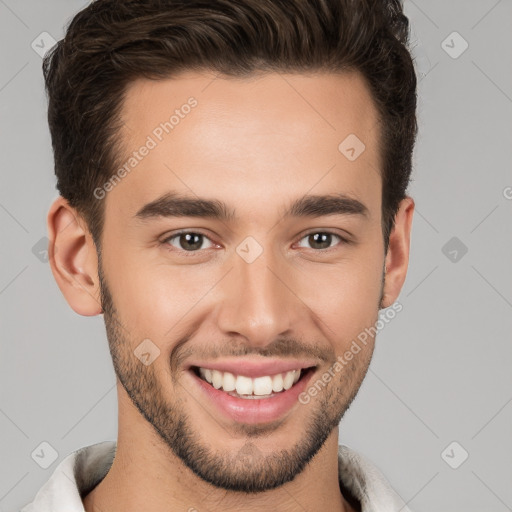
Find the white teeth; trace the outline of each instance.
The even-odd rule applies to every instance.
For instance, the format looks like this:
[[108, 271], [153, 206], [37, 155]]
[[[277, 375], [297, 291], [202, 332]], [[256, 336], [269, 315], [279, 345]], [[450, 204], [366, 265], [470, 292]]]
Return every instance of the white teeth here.
[[207, 381], [207, 382], [212, 383], [212, 372], [210, 369], [200, 368], [199, 369], [199, 370], [201, 377]]
[[222, 387], [224, 391], [228, 392], [236, 389], [236, 378], [232, 373], [226, 372], [224, 374], [223, 383]]
[[273, 377], [272, 384], [272, 388], [274, 392], [279, 392], [283, 390], [283, 379], [282, 374], [278, 374]]
[[283, 386], [285, 390], [287, 390], [291, 388], [293, 384], [295, 376], [295, 374], [292, 370], [292, 372], [287, 372], [283, 380]]
[[221, 372], [217, 370], [213, 370], [212, 373], [212, 385], [217, 389], [218, 389], [222, 386], [223, 382], [223, 376]]
[[268, 398], [272, 396], [273, 395], [253, 395], [255, 394], [247, 395], [239, 395], [235, 393], [231, 392], [227, 394], [229, 394], [232, 396], [239, 398], [248, 399], [257, 399]]
[[237, 376], [236, 385], [236, 392], [239, 394], [244, 394], [249, 395], [253, 393], [253, 381], [251, 378], [243, 376]]
[[199, 368], [199, 373], [202, 378], [211, 384], [217, 389], [221, 389], [233, 395], [245, 395], [244, 398], [263, 397], [272, 396], [273, 393], [278, 393], [289, 389], [299, 380], [301, 373], [300, 369], [290, 371], [270, 376], [266, 376], [258, 377], [253, 379], [242, 375], [235, 375], [229, 372], [223, 372], [206, 368]]
[[253, 393], [256, 395], [267, 395], [271, 394], [273, 389], [272, 384], [272, 378], [269, 376], [265, 376], [263, 377], [258, 377], [253, 380]]

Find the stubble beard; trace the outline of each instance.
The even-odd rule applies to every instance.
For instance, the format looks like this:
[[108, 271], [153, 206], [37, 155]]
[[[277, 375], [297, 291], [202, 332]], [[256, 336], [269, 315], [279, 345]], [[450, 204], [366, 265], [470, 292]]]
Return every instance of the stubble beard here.
[[[293, 479], [304, 470], [306, 466], [320, 450], [333, 430], [337, 428], [342, 418], [354, 399], [367, 372], [373, 352], [373, 346], [340, 371], [338, 381], [333, 381], [318, 394], [315, 400], [301, 406], [310, 408], [310, 413], [301, 438], [289, 449], [273, 450], [272, 454], [264, 454], [258, 447], [258, 438], [271, 436], [271, 428], [240, 424], [235, 427], [237, 443], [243, 434], [245, 438], [242, 448], [233, 453], [223, 453], [215, 448], [215, 438], [207, 441], [198, 433], [197, 426], [204, 432], [204, 428], [194, 423], [187, 414], [182, 400], [178, 399], [172, 403], [163, 393], [163, 386], [158, 382], [153, 365], [144, 366], [132, 352], [138, 343], [130, 339], [128, 331], [123, 327], [102, 270], [101, 258], [98, 253], [99, 278], [101, 291], [101, 301], [109, 347], [116, 375], [135, 407], [154, 429], [165, 444], [195, 475], [214, 486], [225, 490], [246, 493], [258, 493], [277, 488]], [[189, 392], [174, 378], [176, 388], [181, 387], [182, 393]], [[227, 436], [236, 437], [225, 430]]]

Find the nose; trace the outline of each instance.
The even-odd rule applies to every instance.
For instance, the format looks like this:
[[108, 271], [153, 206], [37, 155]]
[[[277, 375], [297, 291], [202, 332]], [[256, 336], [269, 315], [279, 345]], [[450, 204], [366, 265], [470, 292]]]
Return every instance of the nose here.
[[289, 336], [299, 331], [300, 317], [305, 318], [304, 311], [306, 307], [294, 291], [293, 277], [290, 271], [286, 269], [286, 263], [273, 258], [270, 250], [265, 250], [256, 260], [249, 263], [234, 253], [233, 261], [234, 267], [222, 282], [222, 287], [217, 312], [217, 326], [225, 336], [231, 336], [237, 335], [244, 337], [247, 344], [261, 348], [269, 344], [278, 337]]

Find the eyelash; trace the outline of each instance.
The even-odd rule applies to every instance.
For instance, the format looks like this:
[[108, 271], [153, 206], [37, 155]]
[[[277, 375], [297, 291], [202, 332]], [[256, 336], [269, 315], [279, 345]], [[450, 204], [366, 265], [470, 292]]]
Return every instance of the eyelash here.
[[[184, 230], [172, 234], [160, 242], [160, 244], [166, 246], [167, 249], [172, 252], [177, 251], [183, 253], [187, 257], [192, 257], [205, 250], [201, 249], [194, 251], [188, 251], [171, 246], [172, 250], [170, 247], [169, 241], [182, 235], [189, 234], [201, 235], [203, 237], [207, 239], [213, 244], [215, 244], [208, 236], [198, 231]], [[339, 235], [339, 234], [329, 230], [316, 230], [304, 234], [293, 243], [296, 243], [313, 234], [328, 234], [338, 238], [340, 240], [339, 244], [323, 249], [310, 249], [317, 253], [329, 253], [339, 245], [348, 245], [353, 243], [352, 241]]]

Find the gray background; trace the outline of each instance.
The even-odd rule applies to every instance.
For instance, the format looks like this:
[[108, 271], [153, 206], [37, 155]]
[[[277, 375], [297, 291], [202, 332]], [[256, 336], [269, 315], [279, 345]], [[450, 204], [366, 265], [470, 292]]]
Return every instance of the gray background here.
[[[512, 346], [510, 338], [512, 323], [512, 234], [511, 225], [512, 187], [511, 161], [512, 125], [511, 29], [512, 5], [511, 0], [408, 1], [404, 4], [412, 25], [412, 38], [419, 76], [419, 114], [420, 130], [410, 193], [416, 201], [410, 268], [400, 299], [404, 310], [380, 332], [372, 366], [358, 396], [340, 425], [340, 442], [364, 453], [379, 467], [414, 512], [496, 511], [512, 510]], [[45, 31], [60, 40], [67, 20], [88, 2], [75, 0], [29, 1], [0, 0], [0, 126], [1, 130], [0, 247], [0, 312], [1, 316], [0, 403], [0, 512], [16, 510], [29, 501], [66, 454], [83, 446], [117, 437], [117, 404], [114, 375], [101, 317], [79, 317], [65, 302], [40, 251], [46, 235], [46, 213], [56, 194], [40, 57], [30, 46]], [[57, 451], [59, 457], [45, 470], [30, 455], [45, 441]], [[470, 46], [459, 56], [464, 43], [455, 30]]]

